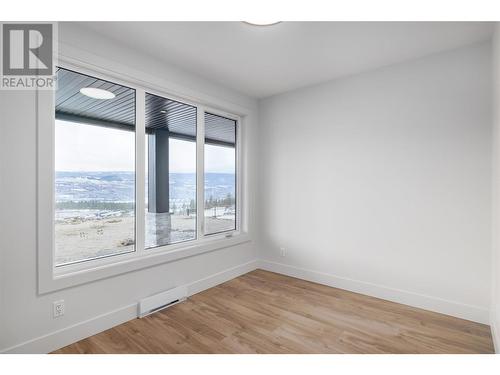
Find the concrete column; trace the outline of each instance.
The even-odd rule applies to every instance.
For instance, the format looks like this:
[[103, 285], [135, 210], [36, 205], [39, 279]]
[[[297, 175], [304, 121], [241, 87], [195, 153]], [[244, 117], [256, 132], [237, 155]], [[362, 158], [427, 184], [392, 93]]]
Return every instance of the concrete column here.
[[148, 211], [155, 213], [169, 213], [169, 131], [166, 129], [156, 129], [153, 133], [148, 135], [148, 158], [149, 162], [148, 177]]

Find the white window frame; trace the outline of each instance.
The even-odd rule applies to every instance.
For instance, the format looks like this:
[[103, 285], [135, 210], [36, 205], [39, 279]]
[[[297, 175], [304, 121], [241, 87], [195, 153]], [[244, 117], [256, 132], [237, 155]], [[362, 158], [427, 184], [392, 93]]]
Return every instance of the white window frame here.
[[[135, 251], [61, 266], [55, 267], [54, 225], [55, 195], [54, 181], [55, 175], [54, 165], [55, 147], [55, 91], [37, 91], [36, 99], [37, 113], [37, 174], [37, 203], [38, 211], [37, 220], [38, 254], [38, 290], [41, 294], [165, 263], [251, 241], [248, 230], [243, 182], [246, 174], [242, 157], [244, 145], [242, 135], [247, 112], [236, 106], [232, 108], [226, 104], [219, 106], [215, 98], [210, 102], [177, 94], [165, 86], [159, 86], [148, 80], [136, 78], [77, 60], [60, 56], [57, 66], [132, 88], [136, 94], [136, 114], [135, 135], [136, 179], [135, 196], [136, 200], [135, 225]], [[197, 142], [196, 146], [197, 180], [197, 231], [196, 239], [178, 243], [145, 249], [145, 156], [145, 93], [152, 94], [191, 105], [197, 108]], [[236, 230], [215, 234], [204, 234], [204, 116], [206, 112], [236, 120]]]

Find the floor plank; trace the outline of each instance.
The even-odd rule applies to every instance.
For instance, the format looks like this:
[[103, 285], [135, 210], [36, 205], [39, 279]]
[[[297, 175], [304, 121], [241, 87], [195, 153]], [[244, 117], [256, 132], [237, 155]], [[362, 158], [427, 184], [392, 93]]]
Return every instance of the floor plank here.
[[489, 326], [306, 281], [261, 270], [256, 270], [190, 297], [188, 300], [142, 319], [133, 320], [53, 352], [58, 354], [95, 353], [493, 353], [493, 343]]

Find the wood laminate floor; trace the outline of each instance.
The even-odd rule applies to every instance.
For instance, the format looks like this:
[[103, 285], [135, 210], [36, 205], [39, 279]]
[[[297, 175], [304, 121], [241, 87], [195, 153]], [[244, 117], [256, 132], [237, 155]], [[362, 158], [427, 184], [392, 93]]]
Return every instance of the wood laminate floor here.
[[193, 296], [186, 301], [142, 319], [135, 319], [61, 349], [54, 353], [493, 353], [493, 345], [489, 326], [391, 302], [261, 270], [256, 270]]

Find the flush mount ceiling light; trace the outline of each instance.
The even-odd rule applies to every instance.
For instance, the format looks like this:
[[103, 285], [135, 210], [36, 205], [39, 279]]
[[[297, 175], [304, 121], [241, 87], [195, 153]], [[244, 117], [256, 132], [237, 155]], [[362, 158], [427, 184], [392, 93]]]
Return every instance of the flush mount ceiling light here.
[[160, 113], [165, 114], [168, 112], [165, 110], [160, 110]]
[[244, 23], [253, 26], [261, 26], [259, 27], [266, 26], [271, 26], [276, 25], [282, 22], [283, 21], [274, 21], [262, 19], [259, 20], [243, 21], [242, 22]]
[[115, 98], [115, 94], [110, 91], [102, 89], [91, 87], [80, 88], [80, 93], [91, 98], [103, 100]]

